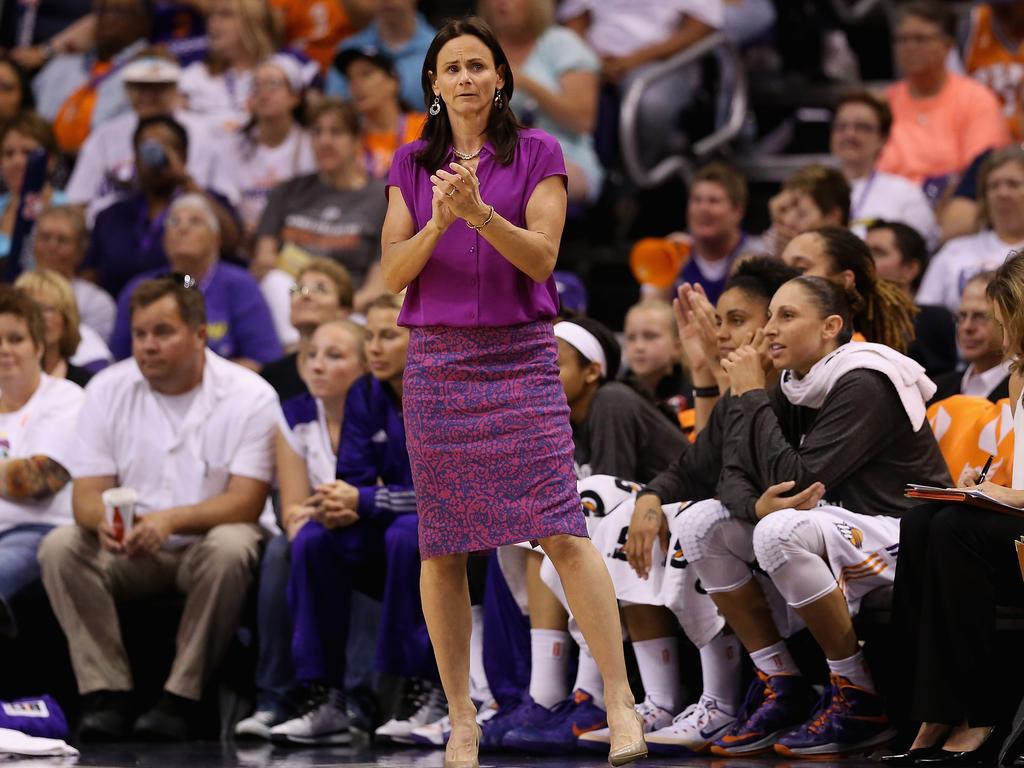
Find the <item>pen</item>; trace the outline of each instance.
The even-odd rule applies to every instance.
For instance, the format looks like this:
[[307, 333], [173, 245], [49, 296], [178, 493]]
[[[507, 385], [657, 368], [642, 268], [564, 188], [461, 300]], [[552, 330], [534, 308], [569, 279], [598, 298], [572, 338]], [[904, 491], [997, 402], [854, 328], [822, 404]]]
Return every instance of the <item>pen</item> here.
[[988, 473], [991, 467], [994, 457], [990, 455], [985, 464], [981, 472], [977, 481], [978, 485], [982, 484], [985, 480]]

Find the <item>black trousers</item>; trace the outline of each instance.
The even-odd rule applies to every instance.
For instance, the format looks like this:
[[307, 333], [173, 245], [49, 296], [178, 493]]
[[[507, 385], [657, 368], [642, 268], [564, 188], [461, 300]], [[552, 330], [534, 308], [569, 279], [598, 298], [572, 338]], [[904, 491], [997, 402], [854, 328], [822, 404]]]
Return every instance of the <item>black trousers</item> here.
[[915, 508], [902, 518], [894, 597], [894, 620], [896, 636], [903, 643], [904, 663], [901, 667], [909, 674], [910, 714], [916, 721], [957, 725], [966, 719], [970, 727], [994, 726], [1009, 717], [1002, 705], [1002, 679], [994, 648], [996, 605], [1024, 606], [1024, 588], [1013, 541], [1024, 533], [1024, 519], [963, 505], [926, 504]]

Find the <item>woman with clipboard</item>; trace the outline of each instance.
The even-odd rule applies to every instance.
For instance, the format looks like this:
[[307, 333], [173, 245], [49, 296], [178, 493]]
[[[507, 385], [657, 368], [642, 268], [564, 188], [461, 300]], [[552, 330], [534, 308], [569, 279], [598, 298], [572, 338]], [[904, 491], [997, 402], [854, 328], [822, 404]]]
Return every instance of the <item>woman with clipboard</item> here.
[[[919, 506], [903, 517], [894, 598], [895, 637], [905, 638], [906, 669], [910, 671], [910, 715], [922, 724], [908, 751], [884, 759], [898, 765], [969, 765], [994, 764], [998, 743], [992, 732], [1010, 716], [1001, 699], [1001, 675], [994, 650], [996, 605], [1024, 606], [1024, 591], [1011, 542], [1024, 534], [1024, 517], [947, 501]], [[1021, 408], [1022, 381], [1020, 364], [1024, 343], [1024, 253], [1013, 253], [996, 273], [987, 290], [995, 319], [1003, 329], [1003, 350], [1014, 362], [1010, 382], [1010, 396], [1014, 406], [1015, 451], [1012, 484], [1010, 489], [985, 480], [986, 470], [973, 477], [962, 477], [960, 485], [982, 491], [986, 496], [1011, 507], [1024, 507], [1024, 412]]]

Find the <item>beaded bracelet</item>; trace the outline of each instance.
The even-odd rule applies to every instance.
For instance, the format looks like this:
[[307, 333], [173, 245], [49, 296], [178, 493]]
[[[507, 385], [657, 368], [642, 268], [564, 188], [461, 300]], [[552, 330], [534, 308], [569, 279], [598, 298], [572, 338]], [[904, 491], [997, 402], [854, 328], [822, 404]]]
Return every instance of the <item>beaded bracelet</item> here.
[[467, 221], [467, 226], [468, 226], [478, 232], [479, 232], [488, 225], [491, 221], [493, 216], [494, 210], [493, 204], [489, 208], [489, 212], [485, 220], [479, 225], [473, 225]]

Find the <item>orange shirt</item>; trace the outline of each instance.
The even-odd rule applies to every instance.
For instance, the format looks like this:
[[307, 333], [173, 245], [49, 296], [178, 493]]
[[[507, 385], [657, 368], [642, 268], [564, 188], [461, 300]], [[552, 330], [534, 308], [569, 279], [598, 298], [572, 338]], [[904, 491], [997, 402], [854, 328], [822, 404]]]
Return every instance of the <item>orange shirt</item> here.
[[426, 119], [425, 113], [404, 113], [400, 118], [398, 130], [394, 132], [364, 132], [362, 142], [367, 169], [371, 176], [378, 178], [385, 178], [390, 170], [393, 157], [398, 148], [419, 138]]
[[327, 71], [333, 60], [339, 43], [356, 31], [346, 13], [341, 0], [271, 0], [271, 6], [283, 16], [285, 45], [300, 50], [311, 59], [317, 61], [323, 73]]
[[1003, 114], [1015, 141], [1024, 140], [1024, 119], [1022, 115], [1022, 89], [1024, 85], [1024, 45], [1019, 45], [1014, 49], [1008, 48], [1005, 41], [998, 36], [994, 27], [991, 6], [984, 4], [973, 8], [971, 15], [971, 26], [964, 57], [964, 66], [968, 75], [989, 87], [1001, 101]]
[[945, 84], [936, 96], [923, 99], [912, 99], [907, 81], [901, 81], [887, 89], [887, 97], [894, 117], [891, 133], [878, 162], [878, 170], [903, 176], [919, 183], [929, 177], [941, 177], [962, 171], [979, 154], [988, 148], [1007, 146], [1011, 140], [998, 98], [986, 87], [968, 77], [949, 73]]

